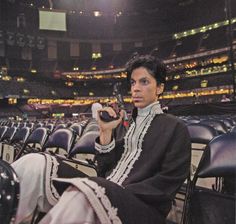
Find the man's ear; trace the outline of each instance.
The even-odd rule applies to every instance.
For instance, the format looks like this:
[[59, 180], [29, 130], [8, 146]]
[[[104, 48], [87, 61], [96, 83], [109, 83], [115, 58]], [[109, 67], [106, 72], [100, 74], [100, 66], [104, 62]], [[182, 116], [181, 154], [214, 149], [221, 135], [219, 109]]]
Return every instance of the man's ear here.
[[157, 88], [157, 94], [158, 96], [163, 93], [164, 89], [164, 84], [162, 83], [158, 85]]

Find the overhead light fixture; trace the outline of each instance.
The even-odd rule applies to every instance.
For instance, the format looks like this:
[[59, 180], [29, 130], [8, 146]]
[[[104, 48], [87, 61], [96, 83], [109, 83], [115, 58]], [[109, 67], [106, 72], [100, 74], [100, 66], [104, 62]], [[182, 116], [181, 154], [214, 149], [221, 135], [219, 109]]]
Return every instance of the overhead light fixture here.
[[73, 71], [78, 71], [79, 69], [79, 67], [73, 67]]
[[116, 16], [119, 17], [123, 14], [121, 11], [117, 13]]
[[31, 69], [31, 73], [37, 73], [37, 70], [35, 69]]
[[95, 11], [93, 12], [95, 17], [98, 17], [102, 15], [103, 14], [99, 11]]
[[92, 53], [92, 59], [98, 59], [102, 57], [102, 54], [99, 52], [95, 53]]

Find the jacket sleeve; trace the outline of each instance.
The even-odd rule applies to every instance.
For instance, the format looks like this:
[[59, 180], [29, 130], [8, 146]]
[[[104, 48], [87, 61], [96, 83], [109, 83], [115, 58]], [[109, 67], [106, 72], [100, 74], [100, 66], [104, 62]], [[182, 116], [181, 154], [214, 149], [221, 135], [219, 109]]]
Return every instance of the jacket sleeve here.
[[[114, 147], [110, 150], [105, 150], [104, 152], [101, 146], [100, 150], [98, 150], [96, 149], [95, 159], [96, 163], [98, 176], [102, 177], [106, 177], [107, 173], [112, 170], [117, 163], [120, 158], [123, 151], [123, 140], [121, 141], [115, 142], [114, 138], [112, 141], [114, 141]], [[97, 138], [96, 143], [97, 144], [99, 144], [99, 140]]]
[[110, 144], [109, 144], [105, 146], [100, 145], [99, 140], [99, 138], [96, 139], [95, 144], [96, 153], [95, 155], [95, 159], [97, 166], [97, 170], [98, 176], [105, 177], [107, 173], [113, 169], [122, 155], [124, 146], [124, 142], [123, 138], [126, 132], [127, 132], [127, 128], [120, 124], [117, 128], [113, 130], [113, 138]]

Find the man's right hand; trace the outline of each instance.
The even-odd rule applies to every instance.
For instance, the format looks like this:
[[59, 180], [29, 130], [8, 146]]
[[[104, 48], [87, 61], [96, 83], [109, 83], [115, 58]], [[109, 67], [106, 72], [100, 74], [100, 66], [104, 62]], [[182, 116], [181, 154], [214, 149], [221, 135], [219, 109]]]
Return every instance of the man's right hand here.
[[119, 118], [115, 120], [108, 122], [103, 122], [99, 115], [102, 111], [106, 111], [111, 117], [117, 118], [117, 114], [116, 113], [113, 109], [114, 108], [109, 107], [105, 107], [100, 110], [98, 110], [98, 114], [97, 118], [98, 124], [100, 128], [100, 144], [105, 145], [110, 143], [112, 139], [112, 130], [114, 129], [121, 123], [124, 116], [124, 112], [122, 109], [119, 114]]

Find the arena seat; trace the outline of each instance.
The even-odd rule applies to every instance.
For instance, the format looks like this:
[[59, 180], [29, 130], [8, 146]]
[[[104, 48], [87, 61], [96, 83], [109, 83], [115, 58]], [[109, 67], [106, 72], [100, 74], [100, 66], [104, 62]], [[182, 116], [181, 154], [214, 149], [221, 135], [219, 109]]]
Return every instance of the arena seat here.
[[22, 128], [17, 130], [13, 137], [12, 137], [10, 141], [2, 143], [2, 159], [8, 162], [8, 163], [12, 163], [14, 160], [16, 154], [20, 151], [24, 144], [30, 134], [30, 130], [31, 131], [29, 127], [24, 127]]
[[62, 128], [62, 129], [65, 128], [66, 128], [66, 124], [59, 124], [55, 126], [53, 130], [54, 131], [55, 131]]
[[[88, 153], [89, 149], [91, 153], [91, 151], [94, 150], [94, 146], [92, 147], [94, 144], [95, 139], [98, 135], [100, 133], [96, 132], [90, 131], [83, 135], [77, 143], [75, 146], [76, 133], [71, 129], [61, 128], [52, 133], [49, 137], [43, 148], [44, 148], [45, 153], [49, 153], [54, 156], [59, 158], [70, 165], [83, 172], [90, 176], [97, 176], [97, 173], [95, 165], [89, 161], [85, 159], [81, 159], [73, 157], [72, 156], [72, 151], [74, 156], [80, 150], [84, 152]], [[85, 139], [83, 139], [83, 136], [85, 136]]]
[[87, 125], [86, 125], [82, 134], [82, 135], [90, 131], [99, 131], [99, 127], [97, 123], [97, 121], [92, 119], [93, 120], [88, 121]]
[[223, 121], [212, 119], [208, 119], [200, 121], [201, 124], [205, 124], [214, 128], [215, 128], [215, 129], [219, 134], [223, 134], [228, 132], [227, 126], [225, 125]]
[[184, 213], [184, 224], [235, 224], [235, 202], [236, 198], [234, 193], [230, 195], [225, 192], [222, 192], [222, 189], [209, 189], [202, 187], [197, 186], [198, 179], [203, 178], [216, 177], [214, 178], [229, 177], [234, 178], [236, 171], [236, 133], [228, 133], [216, 137], [209, 143], [205, 151], [194, 176], [190, 189], [187, 196], [188, 198]]
[[38, 152], [42, 151], [42, 149], [50, 133], [50, 132], [47, 128], [43, 127], [39, 127], [35, 129], [34, 129], [30, 135], [26, 140], [24, 145], [23, 146], [16, 155], [15, 158], [15, 160], [19, 159], [22, 155], [29, 153]]
[[214, 137], [218, 135], [217, 131], [212, 127], [208, 125], [199, 123], [197, 124], [191, 124], [187, 125], [188, 130], [190, 135], [192, 147], [192, 157], [191, 161], [192, 165], [192, 171], [194, 174], [194, 169], [195, 171], [201, 158], [203, 152], [206, 146]]
[[236, 134], [236, 126], [234, 126], [231, 130], [231, 132], [235, 132]]
[[36, 123], [34, 126], [34, 129], [36, 129], [43, 126], [43, 123], [39, 122], [40, 123]]
[[69, 153], [70, 157], [72, 157], [77, 154], [81, 153], [88, 154], [95, 154], [95, 139], [99, 136], [99, 132], [97, 131], [90, 131], [81, 136], [81, 137]]
[[54, 124], [50, 123], [44, 126], [52, 132], [54, 128]]
[[2, 160], [0, 160], [0, 223], [3, 224], [7, 224], [14, 223], [16, 213], [18, 204], [20, 188], [19, 181], [15, 172], [11, 166], [6, 162]]
[[4, 142], [10, 142], [18, 129], [17, 127], [12, 127], [8, 128], [2, 137], [1, 141]]
[[9, 129], [9, 126], [6, 130], [5, 129], [3, 134], [2, 132], [2, 137], [0, 143], [0, 158], [2, 158], [3, 148], [3, 144], [5, 144], [10, 143], [13, 137], [18, 129], [19, 128], [17, 128], [13, 126], [14, 127], [10, 127]]
[[0, 141], [1, 141], [4, 135], [8, 128], [7, 126], [3, 126], [1, 127], [0, 128]]
[[43, 147], [43, 151], [52, 152], [55, 154], [68, 154], [74, 145], [75, 143], [76, 135], [74, 131], [72, 129], [64, 128], [61, 127], [53, 132], [54, 133], [51, 133], [44, 146]]
[[[177, 223], [182, 223], [183, 219], [182, 213], [186, 205], [186, 196], [188, 193], [190, 186], [191, 180], [192, 182], [193, 177], [203, 153], [208, 143], [216, 136], [217, 136], [217, 132], [213, 127], [198, 123], [193, 123], [187, 125], [191, 140], [191, 169], [190, 174], [189, 176], [176, 195], [175, 200], [173, 204], [171, 213], [170, 213], [168, 218], [173, 221]], [[205, 180], [200, 183], [197, 184], [210, 187], [215, 183], [215, 178], [205, 181]]]
[[74, 130], [79, 138], [82, 134], [83, 128], [83, 126], [79, 123], [75, 123], [70, 126], [70, 128]]

